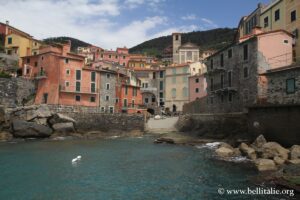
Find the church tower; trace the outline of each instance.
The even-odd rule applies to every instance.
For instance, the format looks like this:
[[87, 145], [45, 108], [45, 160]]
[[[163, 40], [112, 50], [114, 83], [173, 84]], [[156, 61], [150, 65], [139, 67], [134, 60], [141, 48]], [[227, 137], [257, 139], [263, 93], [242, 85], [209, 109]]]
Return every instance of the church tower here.
[[174, 64], [178, 64], [179, 62], [179, 48], [181, 45], [181, 33], [174, 33], [172, 34], [173, 40], [173, 62]]

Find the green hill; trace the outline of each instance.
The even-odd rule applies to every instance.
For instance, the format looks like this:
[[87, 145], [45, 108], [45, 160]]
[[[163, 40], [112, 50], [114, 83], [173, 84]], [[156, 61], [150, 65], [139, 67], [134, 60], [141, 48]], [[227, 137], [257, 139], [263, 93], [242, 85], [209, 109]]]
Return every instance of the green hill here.
[[[206, 31], [198, 31], [186, 33], [182, 33], [182, 44], [187, 42], [191, 42], [199, 46], [201, 50], [218, 50], [224, 47], [232, 42], [236, 33], [236, 29], [224, 28], [215, 29]], [[163, 49], [173, 44], [172, 43], [172, 36], [171, 35], [167, 36], [161, 37], [146, 41], [129, 49], [130, 53], [147, 53], [148, 55], [159, 56], [162, 54]]]
[[53, 43], [62, 43], [69, 40], [71, 41], [71, 50], [72, 52], [76, 52], [78, 46], [79, 47], [86, 47], [90, 45], [90, 44], [80, 40], [70, 37], [51, 37], [53, 38], [48, 38], [43, 40], [44, 42], [48, 44]]

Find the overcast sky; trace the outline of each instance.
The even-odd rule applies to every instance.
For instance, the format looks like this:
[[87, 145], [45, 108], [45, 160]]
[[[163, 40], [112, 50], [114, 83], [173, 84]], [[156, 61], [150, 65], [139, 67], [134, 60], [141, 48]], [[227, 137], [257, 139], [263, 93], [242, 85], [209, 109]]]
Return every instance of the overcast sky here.
[[0, 21], [4, 22], [9, 19], [11, 25], [24, 31], [32, 35], [38, 39], [43, 39], [48, 37], [65, 36], [70, 36], [107, 49], [114, 49], [117, 47], [131, 47], [147, 40], [160, 36], [170, 35], [173, 32], [186, 32], [211, 29], [221, 27], [236, 27], [241, 16], [246, 15], [253, 11], [256, 7], [258, 2], [266, 3], [270, 0], [0, 0]]

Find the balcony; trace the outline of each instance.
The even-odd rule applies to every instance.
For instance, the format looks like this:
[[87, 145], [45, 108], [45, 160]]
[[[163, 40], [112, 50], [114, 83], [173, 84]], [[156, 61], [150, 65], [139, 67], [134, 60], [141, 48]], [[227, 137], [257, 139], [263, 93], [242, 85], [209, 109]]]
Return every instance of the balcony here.
[[210, 90], [211, 93], [220, 93], [233, 92], [237, 92], [237, 88], [232, 86], [233, 85], [229, 86], [230, 85], [223, 83], [225, 84], [218, 83], [213, 85], [213, 90]]
[[148, 92], [152, 93], [157, 92], [157, 88], [151, 87], [147, 87], [149, 88], [141, 88], [140, 91], [141, 89], [141, 93], [145, 93], [147, 92], [150, 93]]
[[35, 75], [35, 79], [37, 80], [46, 79], [47, 77], [47, 75], [45, 71], [41, 71], [36, 74]]
[[60, 85], [60, 92], [67, 93], [85, 94], [95, 94], [95, 96], [98, 92], [96, 88], [94, 91], [93, 90], [92, 92], [90, 87], [84, 87], [76, 88], [76, 86], [70, 86]]
[[211, 75], [216, 73], [225, 72], [226, 71], [224, 67], [216, 67], [212, 69], [210, 69], [204, 74], [207, 75]]

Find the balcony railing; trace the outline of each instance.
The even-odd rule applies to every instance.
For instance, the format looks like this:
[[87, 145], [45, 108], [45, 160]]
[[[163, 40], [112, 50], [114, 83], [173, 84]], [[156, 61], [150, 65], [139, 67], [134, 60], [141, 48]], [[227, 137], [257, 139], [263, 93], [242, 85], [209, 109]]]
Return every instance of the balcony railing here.
[[93, 90], [89, 87], [79, 87], [81, 88], [74, 86], [70, 86], [60, 85], [60, 91], [66, 93], [72, 93], [87, 94], [97, 94], [98, 92], [98, 90], [96, 89]]
[[142, 93], [147, 92], [157, 92], [157, 88], [151, 87], [147, 87], [149, 88], [142, 88], [140, 89]]
[[223, 67], [215, 67], [212, 69], [209, 68], [205, 74], [205, 75], [209, 75], [220, 72], [224, 72], [225, 70], [225, 68]]
[[216, 83], [215, 85], [214, 83], [212, 89], [211, 86], [209, 86], [210, 92], [217, 93], [227, 92], [231, 91], [233, 92], [237, 91], [237, 88], [232, 86], [233, 85], [228, 85], [228, 82], [227, 84], [223, 83], [224, 84], [220, 83]]
[[47, 75], [45, 71], [41, 71], [39, 72], [35, 75], [35, 79], [37, 79], [38, 80], [47, 78]]

